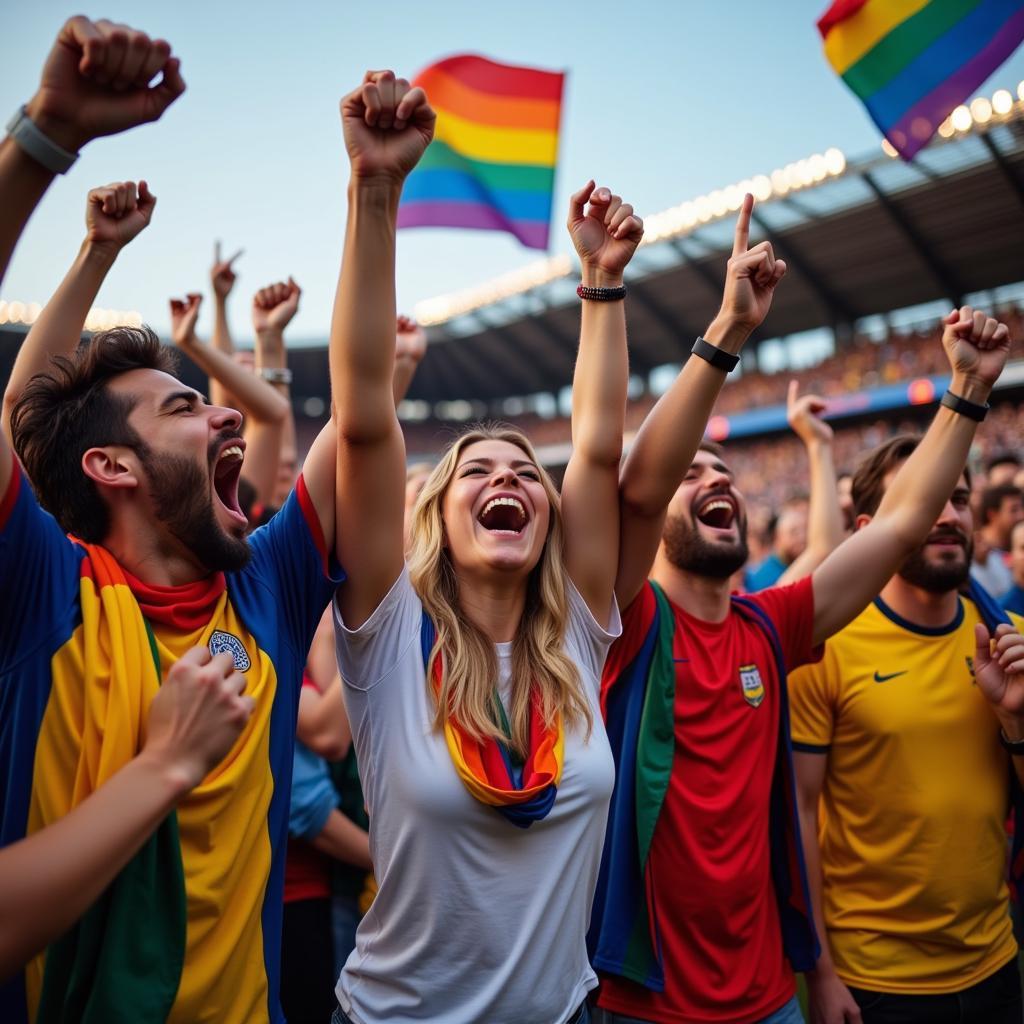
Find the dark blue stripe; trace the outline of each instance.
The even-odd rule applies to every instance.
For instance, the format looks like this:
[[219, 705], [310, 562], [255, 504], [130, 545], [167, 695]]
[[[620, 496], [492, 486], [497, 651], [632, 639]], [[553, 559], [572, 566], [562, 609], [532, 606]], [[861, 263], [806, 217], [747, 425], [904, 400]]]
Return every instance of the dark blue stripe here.
[[827, 754], [830, 749], [830, 745], [821, 745], [799, 742], [792, 739], [791, 744], [794, 751], [815, 754]]
[[427, 201], [431, 200], [481, 203], [499, 210], [506, 218], [517, 221], [539, 221], [545, 223], [549, 222], [551, 211], [551, 193], [547, 192], [490, 189], [471, 173], [450, 168], [423, 169], [409, 176], [404, 186], [402, 197], [404, 203], [420, 200]]
[[928, 627], [916, 624], [904, 618], [887, 605], [881, 597], [877, 597], [874, 602], [876, 606], [883, 615], [895, 624], [908, 631], [919, 635], [935, 637], [947, 635], [957, 630], [963, 621], [964, 617], [964, 610], [962, 601], [958, 601], [957, 610], [952, 621], [945, 626], [933, 627]]

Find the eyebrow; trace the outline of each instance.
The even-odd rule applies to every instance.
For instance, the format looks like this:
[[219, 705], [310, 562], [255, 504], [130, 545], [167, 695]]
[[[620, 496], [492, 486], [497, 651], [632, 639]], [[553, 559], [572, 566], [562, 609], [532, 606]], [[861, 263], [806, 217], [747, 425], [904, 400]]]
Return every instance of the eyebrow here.
[[169, 394], [161, 401], [157, 409], [158, 413], [164, 412], [170, 406], [176, 402], [184, 400], [193, 405], [197, 403], [207, 404], [207, 400], [205, 396], [197, 392], [190, 390], [181, 390]]
[[[468, 465], [473, 464], [479, 464], [485, 466], [493, 466], [496, 460], [486, 457], [468, 458], [462, 465], [463, 468]], [[537, 465], [533, 461], [527, 460], [515, 460], [510, 463], [511, 467], [515, 469], [522, 468], [529, 468], [538, 469]]]

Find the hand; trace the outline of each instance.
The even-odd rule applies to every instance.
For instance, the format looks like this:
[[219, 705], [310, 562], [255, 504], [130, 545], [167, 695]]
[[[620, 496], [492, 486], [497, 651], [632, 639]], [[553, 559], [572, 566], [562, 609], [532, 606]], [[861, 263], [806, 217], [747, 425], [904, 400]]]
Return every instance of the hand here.
[[[114, 134], [157, 119], [185, 90], [178, 58], [171, 56], [171, 46], [163, 39], [151, 40], [145, 33], [105, 20], [95, 22], [78, 15], [65, 22], [44, 65], [39, 89], [28, 105], [29, 116], [44, 133], [64, 148], [75, 152], [93, 138]], [[162, 75], [157, 86], [149, 84], [158, 73]]]
[[980, 623], [975, 626], [976, 650], [974, 661], [974, 674], [978, 687], [989, 701], [1010, 739], [1024, 738], [1024, 653], [1024, 638], [1012, 626], [1005, 624], [998, 625], [993, 642], [986, 627]]
[[342, 100], [340, 105], [344, 137], [351, 164], [353, 179], [380, 179], [399, 186], [415, 166], [433, 137], [436, 116], [421, 88], [412, 88], [406, 79], [396, 79], [392, 71], [367, 71], [362, 85]]
[[267, 331], [275, 331], [282, 332], [297, 312], [301, 290], [290, 276], [287, 283], [279, 282], [258, 290], [253, 297], [252, 319], [254, 330], [257, 334]]
[[194, 293], [188, 293], [185, 300], [170, 299], [172, 340], [175, 345], [181, 348], [187, 348], [196, 342], [195, 330], [202, 298], [202, 294]]
[[[954, 376], [979, 385], [984, 389], [990, 390], [1000, 375], [1008, 357], [1010, 349], [1010, 338], [1007, 326], [969, 306], [954, 310], [943, 319], [944, 328], [942, 342]], [[961, 396], [971, 399], [971, 395], [965, 394]]]
[[746, 194], [737, 219], [732, 256], [728, 262], [722, 305], [716, 319], [749, 335], [766, 317], [771, 305], [775, 288], [787, 271], [785, 260], [776, 259], [770, 242], [764, 241], [748, 249], [750, 220], [754, 202], [752, 195]]
[[139, 182], [138, 191], [134, 182], [121, 182], [90, 190], [87, 197], [86, 221], [88, 242], [99, 245], [109, 245], [120, 249], [131, 241], [149, 225], [157, 199], [149, 190], [145, 180]]
[[421, 361], [426, 352], [427, 340], [426, 332], [415, 320], [401, 315], [397, 317], [396, 328], [396, 359], [407, 358], [417, 363]]
[[819, 415], [827, 409], [827, 404], [820, 396], [810, 395], [799, 396], [799, 381], [790, 380], [787, 401], [787, 418], [789, 425], [806, 446], [816, 443], [832, 444], [834, 434], [832, 429]]
[[[596, 189], [592, 180], [570, 198], [567, 227], [582, 264], [585, 277], [590, 272], [595, 273], [602, 286], [616, 286], [621, 284], [624, 269], [632, 257], [643, 236], [643, 222], [634, 214], [632, 205], [623, 203], [621, 197], [611, 194], [607, 188]], [[589, 200], [589, 209], [584, 209]]]
[[235, 669], [231, 653], [222, 653], [213, 658], [206, 647], [197, 646], [185, 653], [172, 667], [149, 708], [144, 753], [179, 774], [185, 788], [190, 789], [199, 784], [228, 754], [253, 711], [254, 699], [242, 695], [247, 680]]
[[808, 988], [808, 1008], [810, 1012], [810, 1024], [861, 1024], [862, 1018], [860, 1009], [847, 987], [833, 971], [828, 973], [810, 972], [805, 975]]
[[233, 263], [244, 254], [244, 249], [238, 249], [228, 260], [223, 260], [221, 254], [221, 244], [219, 240], [215, 242], [215, 256], [214, 263], [210, 271], [211, 283], [216, 297], [221, 300], [226, 299], [235, 284], [236, 276], [233, 270]]

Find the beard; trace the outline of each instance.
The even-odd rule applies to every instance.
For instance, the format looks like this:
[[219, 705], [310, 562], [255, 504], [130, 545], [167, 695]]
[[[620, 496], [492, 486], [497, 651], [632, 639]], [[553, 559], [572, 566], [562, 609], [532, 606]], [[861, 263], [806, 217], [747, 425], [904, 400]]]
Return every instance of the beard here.
[[[147, 475], [155, 514], [173, 536], [191, 551], [205, 568], [211, 571], [238, 571], [248, 563], [252, 553], [247, 540], [230, 535], [218, 523], [209, 491], [210, 481], [196, 462], [186, 457], [166, 454], [155, 454], [145, 445], [136, 450]], [[210, 461], [225, 438], [219, 437], [210, 447]]]
[[666, 519], [662, 537], [666, 557], [672, 565], [683, 571], [719, 580], [727, 579], [745, 564], [749, 555], [747, 540], [747, 522], [745, 516], [739, 516], [736, 521], [738, 536], [735, 541], [709, 541], [701, 535], [697, 526], [689, 522], [680, 514]]
[[952, 557], [942, 556], [940, 560], [929, 560], [925, 551], [927, 544], [922, 545], [911, 554], [898, 571], [898, 575], [908, 583], [930, 593], [940, 594], [960, 588], [968, 579], [973, 555], [973, 540], [960, 533], [947, 532], [935, 533], [932, 537], [956, 538], [964, 546], [950, 551]]

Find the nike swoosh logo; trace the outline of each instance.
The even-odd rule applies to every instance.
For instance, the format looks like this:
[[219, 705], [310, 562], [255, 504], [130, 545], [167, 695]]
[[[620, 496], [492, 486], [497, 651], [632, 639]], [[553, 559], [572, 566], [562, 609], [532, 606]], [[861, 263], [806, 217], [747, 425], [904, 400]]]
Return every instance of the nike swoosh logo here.
[[905, 670], [886, 675], [882, 675], [876, 670], [874, 674], [874, 681], [877, 683], [885, 682], [898, 677], [907, 673], [908, 670]]

